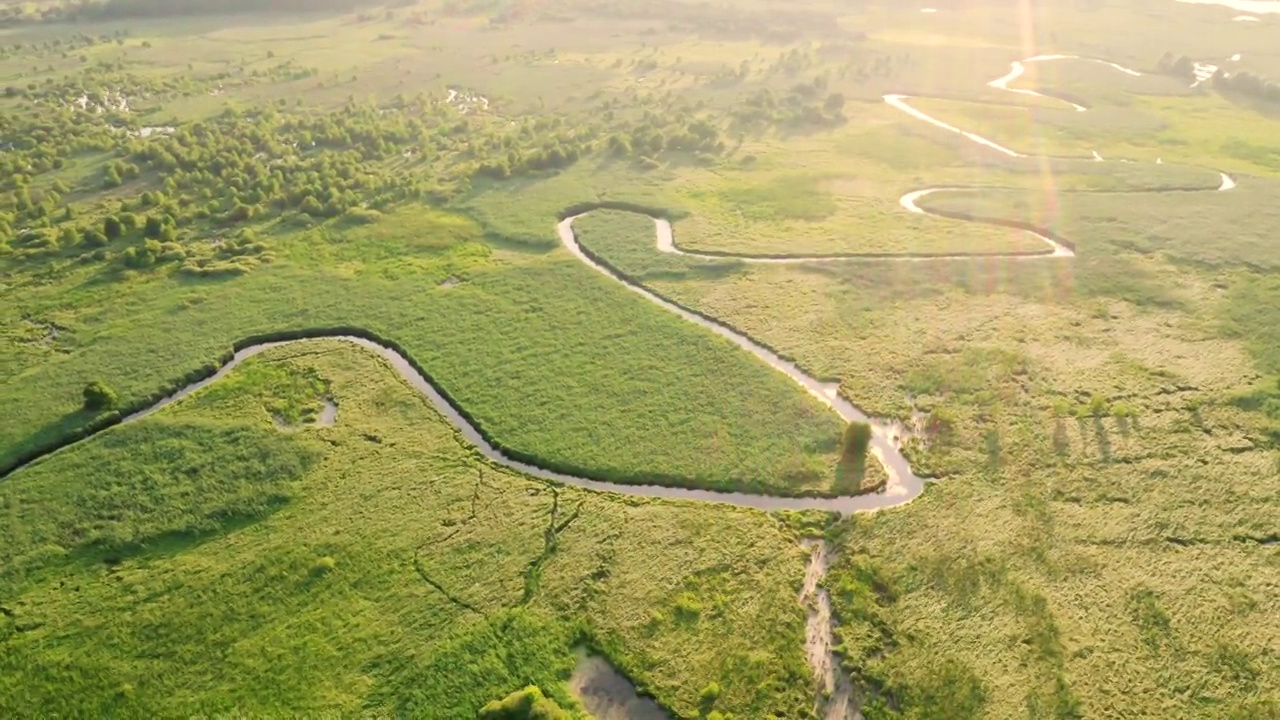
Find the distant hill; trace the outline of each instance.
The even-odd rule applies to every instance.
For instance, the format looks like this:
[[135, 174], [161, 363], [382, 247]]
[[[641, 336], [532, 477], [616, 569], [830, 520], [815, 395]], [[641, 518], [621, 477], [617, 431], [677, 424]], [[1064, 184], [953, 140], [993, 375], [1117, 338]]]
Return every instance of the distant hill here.
[[390, 4], [380, 0], [107, 0], [82, 6], [81, 14], [108, 18], [141, 17], [159, 17], [270, 12], [342, 11], [363, 7]]

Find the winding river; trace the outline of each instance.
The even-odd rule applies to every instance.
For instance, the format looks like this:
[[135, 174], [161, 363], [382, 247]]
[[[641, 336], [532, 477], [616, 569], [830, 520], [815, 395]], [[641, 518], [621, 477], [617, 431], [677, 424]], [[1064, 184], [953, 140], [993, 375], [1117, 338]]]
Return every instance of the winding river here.
[[[926, 481], [915, 474], [895, 441], [896, 424], [871, 418], [838, 393], [839, 384], [818, 380], [754, 340], [717, 321], [672, 302], [609, 267], [579, 243], [572, 225], [584, 213], [564, 218], [556, 228], [563, 246], [578, 260], [667, 311], [725, 338], [792, 380], [846, 422], [867, 422], [874, 428], [870, 452], [884, 468], [889, 478], [883, 490], [870, 494], [824, 498], [801, 498], [647, 485], [620, 484], [565, 474], [511, 458], [490, 443], [411, 361], [396, 350], [363, 337], [342, 334], [312, 335], [308, 338], [325, 337], [354, 344], [381, 356], [401, 377], [426, 398], [479, 452], [495, 463], [533, 477], [591, 490], [645, 497], [725, 503], [767, 511], [816, 509], [844, 514], [873, 511], [905, 504], [921, 495]], [[682, 250], [676, 244], [670, 221], [655, 216], [655, 245], [658, 252], [752, 263], [801, 263], [867, 261], [916, 261], [971, 258], [975, 255], [871, 257], [864, 255], [763, 257], [704, 254]], [[271, 348], [301, 340], [256, 343], [240, 349], [212, 375], [191, 384], [149, 406], [122, 419], [125, 423], [141, 419], [222, 378], [245, 360]], [[925, 114], [908, 105], [909, 95], [886, 95], [886, 103], [926, 123], [960, 135], [1002, 154], [1020, 158], [1027, 156]], [[1046, 230], [1023, 228], [1047, 244], [1044, 252], [982, 256], [1024, 260], [1073, 257], [1073, 249]], [[1009, 73], [987, 84], [992, 87], [1021, 94], [1041, 95], [1035, 91], [1007, 88], [1008, 83], [1022, 75], [1028, 63], [1082, 58], [1062, 55], [1043, 55], [1012, 63]], [[912, 213], [931, 213], [916, 203], [921, 198], [935, 192], [972, 190], [968, 188], [934, 187], [911, 191], [900, 198], [901, 208]], [[1087, 60], [1104, 63], [1130, 76], [1141, 73], [1106, 61]], [[1224, 173], [1219, 190], [1231, 190], [1236, 183]], [[968, 218], [973, 221], [997, 224], [1001, 221]], [[40, 460], [47, 452], [10, 471]], [[1088, 108], [1069, 103], [1082, 113]]]

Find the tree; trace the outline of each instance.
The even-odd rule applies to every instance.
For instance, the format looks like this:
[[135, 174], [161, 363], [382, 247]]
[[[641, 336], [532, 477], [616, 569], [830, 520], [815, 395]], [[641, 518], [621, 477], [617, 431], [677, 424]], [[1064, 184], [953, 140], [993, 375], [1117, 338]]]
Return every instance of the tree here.
[[842, 440], [841, 454], [842, 462], [851, 462], [859, 464], [864, 464], [872, 437], [872, 427], [867, 423], [854, 421], [849, 423], [844, 432]]
[[124, 227], [120, 219], [114, 216], [107, 216], [104, 220], [103, 231], [108, 239], [116, 239], [123, 235], [124, 231]]
[[300, 208], [301, 212], [314, 217], [322, 216], [324, 213], [324, 208], [321, 204], [315, 197], [308, 195], [303, 201]]
[[144, 226], [144, 235], [148, 238], [159, 238], [163, 234], [164, 226], [164, 222], [160, 216], [154, 215], [147, 216]]
[[99, 230], [95, 228], [88, 228], [83, 231], [83, 240], [86, 246], [95, 248], [105, 246], [109, 241], [107, 237]]
[[495, 700], [485, 705], [478, 714], [478, 720], [570, 720], [571, 716], [550, 699], [536, 686], [528, 686], [522, 690], [514, 692], [502, 700]]
[[122, 182], [119, 172], [115, 166], [109, 166], [105, 173], [103, 181], [103, 186], [108, 189], [120, 186]]
[[84, 409], [91, 412], [98, 412], [112, 409], [118, 404], [118, 396], [115, 391], [101, 381], [92, 381], [83, 389]]
[[840, 93], [833, 93], [828, 96], [823, 105], [824, 111], [831, 115], [839, 115], [842, 111], [845, 105], [845, 97]]

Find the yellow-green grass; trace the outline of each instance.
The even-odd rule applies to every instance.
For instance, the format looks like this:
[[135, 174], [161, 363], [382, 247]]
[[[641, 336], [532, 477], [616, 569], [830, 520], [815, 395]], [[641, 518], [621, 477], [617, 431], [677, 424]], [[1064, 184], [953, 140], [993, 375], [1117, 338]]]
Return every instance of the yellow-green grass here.
[[922, 207], [943, 211], [960, 212], [1043, 224], [1087, 249], [1105, 244], [1145, 253], [1163, 253], [1179, 259], [1218, 266], [1244, 264], [1260, 268], [1273, 268], [1280, 264], [1280, 250], [1273, 241], [1280, 229], [1280, 217], [1269, 200], [1280, 188], [1274, 179], [1249, 178], [1229, 192], [1191, 193], [1101, 193], [1081, 192], [1033, 193], [996, 189], [931, 196], [921, 200]]
[[[469, 85], [495, 100], [494, 116], [575, 113], [613, 99], [621, 116], [703, 103], [720, 117], [762, 87], [782, 96], [821, 75], [848, 100], [841, 127], [752, 129], [719, 161], [663, 152], [651, 164], [592, 155], [561, 174], [477, 183], [460, 207], [476, 224], [413, 207], [359, 231], [330, 226], [309, 234], [270, 228], [276, 262], [235, 280], [210, 281], [31, 262], [5, 278], [3, 390], [6, 443], [56, 435], [86, 420], [72, 412], [85, 381], [105, 378], [132, 399], [222, 353], [231, 339], [284, 326], [357, 321], [401, 343], [499, 437], [608, 468], [730, 479], [745, 462], [773, 482], [779, 469], [832, 464], [819, 444], [778, 445], [757, 435], [827, 437], [804, 403], [777, 412], [783, 379], [722, 361], [700, 338], [556, 251], [551, 220], [569, 204], [602, 199], [632, 201], [669, 212], [682, 245], [727, 253], [1012, 246], [1004, 231], [906, 215], [895, 203], [904, 191], [948, 183], [1011, 189], [929, 196], [922, 205], [1046, 223], [1077, 244], [1074, 260], [878, 263], [750, 268], [658, 255], [645, 239], [644, 219], [622, 216], [628, 234], [587, 239], [606, 258], [656, 291], [741, 329], [823, 377], [839, 378], [843, 393], [876, 414], [924, 413], [933, 434], [908, 444], [915, 470], [943, 476], [916, 504], [852, 523], [830, 582], [847, 659], [863, 688], [889, 691], [906, 717], [1274, 717], [1277, 609], [1276, 386], [1280, 291], [1270, 274], [1268, 180], [1274, 121], [1169, 78], [1131, 78], [1094, 63], [1045, 63], [1014, 85], [1073, 94], [1095, 108], [1081, 114], [986, 87], [1014, 59], [1043, 52], [1073, 52], [1149, 70], [1164, 51], [1212, 60], [1242, 52], [1242, 69], [1280, 77], [1264, 28], [1229, 22], [1230, 10], [1174, 4], [942, 4], [933, 16], [899, 5], [849, 7], [835, 0], [787, 6], [609, 5], [542, 4], [575, 20], [482, 27], [484, 12], [415, 31], [342, 17], [269, 20], [134, 22], [124, 48], [93, 51], [160, 76], [166, 62], [191, 63], [203, 74], [242, 61], [250, 70], [295, 57], [322, 72], [302, 82], [245, 84], [223, 95], [166, 101], [148, 117], [205, 118], [230, 100], [254, 108], [281, 97], [319, 106]], [[304, 606], [291, 594], [325, 556], [336, 560], [328, 581], [373, 564], [408, 574], [414, 549], [451, 531], [414, 513], [454, 507], [451, 529], [469, 514], [475, 470], [437, 472], [448, 453], [405, 428], [417, 418], [384, 393], [359, 412], [336, 372], [323, 372], [344, 401], [336, 428], [274, 429], [278, 374], [254, 371], [253, 382], [212, 391], [205, 410], [236, 402], [257, 432], [208, 430], [201, 457], [225, 438], [266, 457], [280, 431], [294, 454], [327, 453], [293, 482], [262, 484], [282, 505], [225, 494], [241, 529], [145, 562], [184, 564], [167, 595], [125, 560], [151, 613], [116, 632], [131, 659], [78, 675], [92, 689], [78, 696], [0, 695], [91, 714], [125, 714], [137, 696], [139, 714], [361, 712], [415, 715], [443, 706], [459, 716], [534, 681], [552, 693], [567, 670], [579, 612], [623, 619], [600, 631], [612, 659], [686, 716], [695, 714], [699, 688], [739, 678], [723, 709], [750, 718], [768, 712], [754, 697], [783, 693], [778, 715], [801, 715], [810, 703], [794, 600], [800, 562], [771, 523], [753, 514], [690, 509], [677, 520], [653, 518], [673, 506], [624, 503], [592, 520], [591, 505], [567, 528], [523, 613], [496, 612], [523, 599], [552, 500], [542, 486], [521, 480], [492, 509], [503, 520], [455, 536], [422, 566], [460, 579], [487, 618], [430, 647], [365, 619], [374, 613], [432, 633], [462, 619], [430, 589], [368, 579]], [[79, 601], [37, 571], [24, 606], [75, 617], [91, 640], [140, 601], [82, 581]], [[1009, 159], [884, 106], [887, 92], [939, 95], [937, 117], [1021, 150], [1104, 155], [1109, 163]], [[271, 627], [207, 666], [182, 660], [241, 636], [173, 628], [202, 597], [227, 598], [224, 627]], [[63, 518], [60, 488], [88, 474], [65, 466], [105, 437], [9, 478], [58, 476], [30, 494], [20, 517]], [[702, 430], [747, 417], [759, 427], [733, 431], [732, 458], [718, 436], [627, 415], [638, 397]], [[117, 678], [142, 661], [134, 637], [156, 637], [146, 678], [193, 666], [191, 690]], [[73, 645], [53, 644], [46, 655], [16, 654], [14, 678], [60, 677]], [[0, 73], [71, 71], [79, 61], [17, 54]], [[1234, 193], [1145, 194], [1124, 191], [1217, 186], [1216, 168], [1242, 176]], [[161, 455], [173, 447], [172, 431], [116, 430]], [[769, 35], [804, 14], [834, 18], [789, 38]], [[230, 709], [207, 688], [249, 666], [226, 696], [244, 700]], [[201, 526], [209, 506], [177, 503], [176, 521]], [[145, 493], [106, 493], [78, 506], [93, 511]], [[793, 49], [808, 63], [794, 74], [768, 68]], [[743, 84], [717, 84], [716, 73], [748, 61]], [[708, 568], [686, 598], [680, 567]], [[342, 647], [332, 637], [378, 647], [377, 659]], [[632, 345], [589, 323], [591, 317], [636, 336]], [[704, 623], [719, 594], [731, 622]], [[599, 430], [626, 446], [611, 454], [593, 442]], [[61, 569], [58, 551], [21, 553]], [[477, 665], [451, 690], [434, 683]], [[378, 391], [362, 369], [351, 385]], [[114, 645], [93, 641], [92, 663]], [[678, 629], [699, 605], [695, 629]]]
[[[813, 684], [803, 658], [803, 610], [796, 601], [805, 555], [782, 527], [764, 514], [716, 506], [630, 500], [546, 485], [488, 466], [418, 395], [372, 355], [342, 343], [315, 341], [274, 350], [234, 370], [222, 383], [137, 424], [120, 427], [7, 478], [0, 487], [1, 552], [0, 705], [5, 715], [389, 714], [436, 718], [471, 717], [486, 702], [533, 683], [573, 706], [564, 684], [574, 664], [574, 643], [590, 642], [661, 702], [686, 717], [697, 710], [699, 691], [714, 680], [722, 690], [716, 707], [743, 717], [808, 715]], [[333, 427], [277, 428], [271, 414], [278, 401], [319, 404], [313, 387], [290, 378], [320, 376], [340, 408]]]
[[[1101, 241], [1085, 246], [1074, 265], [992, 263], [741, 269], [714, 278], [693, 268], [649, 275], [650, 286], [781, 347], [813, 371], [842, 378], [842, 390], [874, 411], [905, 414], [912, 406], [947, 423], [912, 454], [916, 468], [944, 476], [920, 500], [902, 509], [858, 520], [840, 544], [847, 555], [830, 578], [850, 667], [867, 687], [888, 689], [898, 703], [926, 717], [964, 706], [973, 711], [960, 717], [1064, 716], [1266, 717], [1275, 712], [1275, 633], [1277, 573], [1271, 558], [1276, 529], [1274, 423], [1235, 399], [1260, 380], [1257, 367], [1274, 354], [1275, 289], [1232, 271], [1198, 272]], [[1093, 397], [1103, 398], [1104, 413], [1089, 415]]]
[[1149, 163], [1158, 160], [1210, 167], [1226, 172], [1273, 176], [1280, 170], [1280, 146], [1274, 141], [1280, 129], [1280, 121], [1244, 111], [1223, 99], [1216, 97], [1138, 97], [1128, 106], [1098, 107], [1081, 114], [1068, 109], [1041, 109], [1034, 114], [1024, 106], [983, 104], [928, 98], [912, 99], [912, 105], [946, 122], [988, 138], [1023, 154], [1088, 158], [1094, 150], [1111, 162], [1123, 159]]
[[[276, 239], [279, 261], [235, 279], [195, 281], [167, 266], [105, 282], [116, 271], [68, 266], [60, 282], [50, 287], [23, 283], [21, 306], [9, 305], [4, 324], [11, 339], [0, 350], [5, 375], [0, 443], [6, 461], [63, 438], [93, 418], [79, 409], [81, 388], [94, 379], [116, 388], [128, 407], [222, 356], [234, 341], [257, 335], [312, 328], [359, 327], [400, 344], [497, 443], [553, 466], [616, 480], [795, 493], [832, 491], [839, 418], [786, 378], [730, 344], [636, 297], [561, 251], [504, 252], [479, 243], [477, 227], [449, 216], [410, 208], [364, 229], [316, 231]], [[49, 343], [31, 335], [50, 323], [63, 328]], [[546, 217], [545, 234], [552, 237], [554, 216]]]

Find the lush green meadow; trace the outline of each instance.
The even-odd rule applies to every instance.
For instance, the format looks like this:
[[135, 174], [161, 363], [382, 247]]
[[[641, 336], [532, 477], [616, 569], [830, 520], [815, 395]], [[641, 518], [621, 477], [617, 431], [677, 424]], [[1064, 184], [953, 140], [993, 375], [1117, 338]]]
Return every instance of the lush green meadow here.
[[[7, 365], [23, 369], [4, 379], [7, 417], [3, 438], [10, 458], [91, 419], [77, 408], [81, 387], [91, 379], [103, 379], [129, 399], [146, 396], [220, 356], [235, 340], [271, 332], [324, 327], [363, 327], [401, 344], [496, 441], [553, 465], [624, 482], [659, 482], [710, 487], [768, 488], [781, 493], [829, 489], [840, 428], [838, 419], [783, 377], [745, 357], [737, 348], [627, 295], [562, 252], [509, 253], [482, 243], [476, 227], [404, 211], [358, 231], [282, 237], [275, 242], [281, 260], [235, 281], [193, 282], [162, 272], [110, 284], [94, 280], [102, 271], [68, 267], [72, 282], [23, 292], [23, 306], [8, 308], [9, 326], [24, 334], [6, 347]], [[56, 339], [44, 341], [42, 323], [59, 327]]]
[[[349, 715], [468, 718], [532, 685], [573, 716], [586, 716], [568, 683], [581, 648], [590, 646], [679, 718], [814, 717], [824, 703], [806, 659], [802, 534], [824, 534], [836, 558], [828, 575], [839, 652], [867, 718], [1280, 718], [1280, 384], [1279, 185], [1280, 109], [1212, 82], [1196, 87], [1159, 64], [1166, 53], [1280, 80], [1273, 19], [1234, 23], [1227, 8], [1148, 0], [928, 4], [739, 1], [326, 3], [306, 13], [289, 0], [217, 14], [136, 0], [115, 0], [114, 9], [34, 2], [0, 17], [0, 469], [172, 388], [250, 337], [352, 327], [398, 345], [499, 446], [539, 464], [601, 479], [795, 495], [838, 492], [839, 418], [779, 373], [591, 270], [559, 246], [554, 224], [570, 208], [621, 202], [672, 219], [680, 248], [719, 255], [853, 255], [849, 261], [775, 266], [657, 253], [650, 217], [602, 210], [578, 220], [581, 243], [632, 281], [751, 335], [875, 415], [918, 422], [906, 445], [915, 472], [939, 479], [913, 504], [846, 520], [644, 500], [552, 486], [490, 466], [373, 355], [330, 340], [288, 345], [251, 360], [205, 390], [140, 422], [113, 428], [0, 478], [0, 716]], [[1072, 243], [1074, 258], [908, 261], [903, 255], [1037, 252], [1047, 246], [1020, 230], [907, 212], [899, 198], [930, 186], [921, 208], [1041, 226]], [[1109, 59], [1143, 72], [1137, 78], [1092, 61], [1039, 61], [1013, 84], [1088, 104], [1089, 112], [987, 86], [1019, 58], [1051, 52]], [[1033, 157], [1012, 159], [885, 104], [887, 93], [911, 95], [911, 106]], [[116, 409], [84, 410], [84, 387], [97, 380], [119, 396]], [[314, 423], [328, 397], [339, 407], [333, 426]], [[1217, 193], [1223, 171], [1240, 185]]]
[[[315, 341], [274, 350], [234, 370], [221, 384], [149, 419], [115, 429], [8, 477], [0, 487], [0, 594], [6, 614], [0, 620], [0, 711], [9, 718], [37, 714], [126, 716], [313, 713], [473, 717], [484, 703], [534, 682], [568, 708], [577, 704], [565, 688], [578, 644], [590, 644], [677, 713], [694, 713], [700, 689], [715, 681], [722, 687], [717, 707], [742, 717], [801, 716], [810, 711], [811, 685], [803, 657], [803, 612], [796, 600], [804, 556], [787, 529], [766, 515], [718, 506], [644, 502], [556, 487], [509, 474], [477, 458], [430, 406], [371, 355], [341, 342]], [[302, 406], [320, 403], [314, 387], [290, 379], [320, 376], [340, 408], [334, 426], [280, 429], [271, 412], [283, 400]]]

